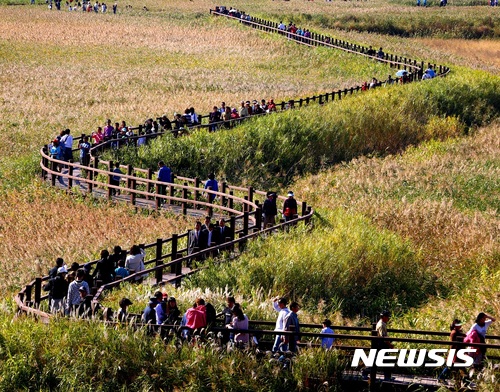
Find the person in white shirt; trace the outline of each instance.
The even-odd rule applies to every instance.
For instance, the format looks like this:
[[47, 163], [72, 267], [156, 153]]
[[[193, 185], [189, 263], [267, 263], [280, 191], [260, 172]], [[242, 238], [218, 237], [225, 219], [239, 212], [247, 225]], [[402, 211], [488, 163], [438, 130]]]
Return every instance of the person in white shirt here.
[[[278, 317], [276, 322], [275, 331], [285, 331], [285, 319], [290, 311], [287, 307], [287, 299], [283, 297], [279, 298], [275, 298], [273, 302], [273, 306], [276, 311], [279, 312]], [[283, 343], [283, 335], [276, 335], [274, 344], [271, 352], [276, 352], [280, 350], [283, 351], [287, 351], [286, 344]]]
[[[125, 263], [125, 267], [131, 274], [139, 272], [145, 269], [144, 263], [145, 251], [137, 245], [133, 245], [130, 250], [129, 254], [126, 258]], [[141, 280], [143, 276], [139, 275], [135, 277], [135, 281]]]

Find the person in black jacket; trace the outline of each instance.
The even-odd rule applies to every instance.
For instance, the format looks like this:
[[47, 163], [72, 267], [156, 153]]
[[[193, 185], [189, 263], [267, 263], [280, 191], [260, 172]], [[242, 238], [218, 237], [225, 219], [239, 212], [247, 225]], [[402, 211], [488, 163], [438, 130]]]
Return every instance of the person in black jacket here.
[[263, 223], [264, 225], [264, 229], [270, 227], [274, 226], [277, 213], [276, 196], [275, 192], [267, 192], [267, 198], [263, 205], [263, 210], [264, 219]]
[[63, 258], [60, 257], [56, 259], [56, 265], [49, 270], [48, 275], [51, 279], [56, 277], [58, 272], [58, 269], [63, 266], [64, 262]]
[[[188, 241], [188, 255], [199, 252], [207, 248], [208, 244], [208, 230], [202, 230], [200, 221], [197, 221], [194, 230], [189, 230]], [[195, 260], [200, 261], [205, 259], [205, 255], [198, 255]]]
[[106, 284], [114, 281], [115, 274], [115, 270], [114, 261], [110, 256], [108, 251], [104, 249], [101, 252], [101, 259], [97, 263], [91, 278], [102, 281], [102, 284]]
[[51, 292], [49, 293], [50, 299], [50, 312], [55, 313], [64, 310], [64, 301], [66, 297], [68, 290], [69, 283], [65, 278], [68, 271], [67, 270], [66, 266], [58, 267], [57, 274], [54, 278], [50, 279], [48, 285], [45, 287]]

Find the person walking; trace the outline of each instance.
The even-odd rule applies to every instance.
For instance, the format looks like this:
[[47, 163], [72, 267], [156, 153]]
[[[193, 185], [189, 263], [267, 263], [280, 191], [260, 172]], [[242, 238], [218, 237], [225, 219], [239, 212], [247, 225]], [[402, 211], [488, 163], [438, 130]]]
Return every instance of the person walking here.
[[[377, 336], [381, 337], [386, 338], [388, 337], [387, 324], [391, 316], [389, 311], [385, 310], [380, 314], [379, 322], [376, 325]], [[394, 348], [393, 344], [388, 339], [378, 340], [378, 346], [379, 350], [382, 349], [390, 349]], [[384, 369], [384, 381], [392, 381], [391, 375], [391, 371], [390, 368]]]
[[[283, 297], [279, 298], [275, 298], [273, 302], [273, 306], [276, 311], [279, 312], [275, 327], [275, 331], [285, 331], [285, 320], [287, 316], [290, 311], [287, 307], [287, 299]], [[272, 352], [283, 351], [287, 351], [287, 346], [284, 340], [284, 335], [278, 334], [277, 333], [274, 344], [272, 348]]]
[[[171, 169], [165, 165], [164, 161], [159, 161], [158, 164], [158, 168], [159, 168], [157, 177], [157, 181], [159, 181], [165, 183], [171, 183]], [[166, 193], [167, 185], [163, 184], [159, 184], [158, 187], [158, 193], [161, 195], [166, 195]], [[166, 202], [166, 199], [162, 198], [160, 201], [161, 205], [162, 204]]]
[[297, 202], [294, 198], [294, 193], [290, 190], [287, 194], [287, 198], [284, 203], [283, 208], [283, 215], [285, 219], [285, 222], [289, 221], [293, 219], [297, 213]]
[[[455, 318], [450, 326], [450, 341], [455, 342], [464, 342], [465, 334], [462, 330], [462, 322]], [[453, 359], [453, 363], [450, 367], [446, 366], [438, 377], [438, 382], [446, 379], [449, 373], [457, 359], [456, 354]], [[461, 348], [461, 347], [457, 345], [453, 345], [449, 348], [457, 350]]]
[[262, 211], [264, 216], [264, 229], [274, 226], [277, 213], [276, 196], [275, 192], [267, 192], [267, 198], [264, 203]]

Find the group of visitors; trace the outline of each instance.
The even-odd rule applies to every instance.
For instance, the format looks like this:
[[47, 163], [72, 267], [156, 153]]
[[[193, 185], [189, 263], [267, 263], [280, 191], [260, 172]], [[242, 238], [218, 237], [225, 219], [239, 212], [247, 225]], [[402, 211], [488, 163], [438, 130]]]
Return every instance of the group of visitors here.
[[[189, 231], [188, 240], [188, 255], [201, 252], [212, 247], [221, 245], [232, 240], [234, 235], [230, 227], [227, 226], [224, 218], [220, 218], [217, 222], [213, 223], [210, 216], [206, 216], [203, 225], [200, 221], [196, 221], [194, 229]], [[204, 260], [208, 257], [214, 257], [218, 254], [219, 250], [212, 250], [209, 254], [205, 253], [198, 254], [195, 258], [188, 263], [190, 266], [192, 261], [200, 261]]]
[[[108, 12], [108, 8], [107, 4], [103, 2], [101, 3], [97, 1], [93, 4], [89, 1], [78, 2], [71, 0], [65, 2], [66, 8], [70, 11], [78, 11], [87, 12], [104, 13]], [[61, 10], [61, 0], [46, 0], [46, 3], [49, 9], [52, 10], [54, 5], [56, 10]], [[112, 7], [112, 13], [116, 15], [118, 6], [116, 2], [115, 2]], [[31, 4], [35, 4], [35, 0], [31, 0]]]
[[[138, 273], [145, 270], [144, 262], [145, 252], [139, 245], [133, 245], [127, 254], [119, 246], [115, 246], [111, 255], [106, 249], [101, 251], [100, 258], [93, 267], [91, 263], [87, 263], [82, 266], [75, 262], [68, 268], [63, 259], [57, 257], [55, 266], [49, 270], [49, 278], [43, 289], [49, 292], [50, 312], [55, 313], [61, 313], [67, 315], [87, 316], [96, 311], [91, 306], [93, 295], [93, 291], [102, 285], [110, 283], [117, 279], [122, 279], [134, 273]], [[143, 275], [137, 274], [134, 280], [139, 281], [143, 280]]]
[[225, 6], [216, 6], [215, 9], [216, 12], [235, 18], [239, 19], [243, 21], [251, 21], [252, 17], [248, 14], [247, 14], [243, 11], [238, 10], [233, 7], [229, 8]]
[[[148, 331], [153, 334], [158, 333], [158, 325], [179, 326], [181, 330], [180, 336], [185, 339], [191, 339], [204, 329], [213, 327], [219, 317], [227, 331], [222, 338], [223, 343], [231, 342], [242, 347], [247, 345], [249, 341], [249, 334], [244, 332], [236, 331], [233, 334], [230, 330], [249, 330], [249, 321], [248, 316], [244, 313], [240, 304], [236, 303], [235, 299], [231, 296], [227, 297], [227, 305], [221, 313], [217, 314], [214, 306], [202, 298], [197, 298], [191, 307], [189, 307], [183, 315], [177, 305], [176, 299], [165, 292], [157, 291], [149, 300], [147, 305], [141, 315], [141, 320], [144, 324], [148, 324]], [[120, 302], [120, 310], [115, 318], [119, 321], [125, 321], [130, 317], [126, 308], [133, 303], [127, 298], [123, 298]]]
[[[282, 334], [276, 334], [275, 337], [272, 352], [287, 352], [285, 351], [297, 352], [300, 341], [300, 324], [298, 314], [300, 307], [297, 302], [291, 302], [288, 308], [288, 299], [284, 297], [277, 297], [273, 299], [273, 307], [278, 314], [275, 327], [275, 332], [285, 332]], [[334, 343], [335, 339], [332, 335], [335, 333], [331, 328], [331, 322], [329, 319], [325, 319], [322, 323], [321, 335], [327, 335], [321, 338], [321, 347], [327, 349], [331, 349]]]

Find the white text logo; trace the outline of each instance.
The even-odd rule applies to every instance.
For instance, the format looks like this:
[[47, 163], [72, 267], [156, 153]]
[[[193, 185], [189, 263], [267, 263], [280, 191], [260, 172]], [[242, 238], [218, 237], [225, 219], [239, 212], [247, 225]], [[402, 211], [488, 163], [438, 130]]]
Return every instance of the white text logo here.
[[[423, 366], [428, 367], [440, 367], [444, 365], [458, 367], [469, 367], [473, 365], [474, 359], [469, 356], [468, 353], [474, 353], [476, 349], [433, 349], [429, 350], [425, 349], [370, 349], [367, 355], [364, 349], [356, 349], [352, 360], [351, 367], [358, 367], [361, 360], [366, 367], [371, 367], [375, 365], [378, 367], [419, 367]], [[453, 363], [455, 356], [457, 360]]]

